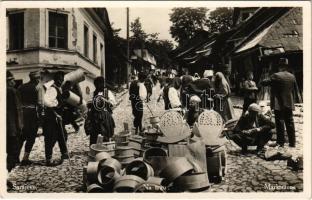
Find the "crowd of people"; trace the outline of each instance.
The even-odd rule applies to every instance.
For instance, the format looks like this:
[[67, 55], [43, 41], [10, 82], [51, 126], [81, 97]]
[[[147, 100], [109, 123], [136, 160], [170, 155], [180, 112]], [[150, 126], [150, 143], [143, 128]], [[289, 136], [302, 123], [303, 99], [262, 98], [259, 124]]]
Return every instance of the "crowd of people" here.
[[[13, 74], [7, 70], [7, 169], [9, 173], [18, 163], [22, 165], [29, 165], [33, 163], [29, 158], [40, 125], [43, 130], [45, 149], [45, 166], [55, 166], [70, 158], [67, 146], [67, 133], [64, 125], [71, 123], [77, 132], [80, 128], [76, 123], [75, 109], [65, 101], [65, 97], [69, 90], [74, 91], [79, 96], [82, 104], [82, 95], [78, 86], [68, 81], [64, 81], [64, 72], [60, 71], [55, 72], [53, 76], [54, 83], [48, 88], [43, 85], [39, 71], [29, 73], [30, 81], [16, 88]], [[136, 134], [145, 131], [142, 122], [145, 102], [150, 102], [154, 87], [158, 81], [161, 89], [157, 101], [164, 100], [164, 110], [174, 109], [184, 115], [188, 124], [192, 127], [203, 110], [214, 110], [221, 115], [225, 123], [237, 118], [234, 113], [231, 97], [231, 89], [223, 73], [205, 69], [202, 79], [197, 72], [194, 76], [186, 74], [179, 76], [174, 76], [164, 73], [158, 76], [154, 74], [148, 74], [141, 72], [134, 76], [130, 84], [129, 93], [134, 119], [133, 124]], [[256, 145], [258, 152], [262, 151], [264, 146], [272, 137], [272, 130], [276, 127], [277, 141], [275, 146], [283, 147], [285, 143], [284, 130], [285, 125], [289, 140], [289, 147], [295, 147], [296, 143], [293, 115], [294, 104], [293, 92], [296, 81], [294, 75], [287, 71], [288, 66], [288, 59], [282, 58], [279, 63], [279, 72], [272, 74], [270, 78], [261, 82], [257, 86], [250, 71], [244, 84], [244, 99], [243, 112], [234, 128], [225, 132], [224, 136], [233, 141], [242, 147], [242, 153], [246, 153], [248, 145]], [[104, 141], [109, 141], [114, 134], [115, 122], [112, 116], [113, 109], [116, 105], [116, 100], [113, 94], [106, 85], [104, 77], [97, 77], [94, 81], [95, 90], [92, 99], [88, 104], [88, 108], [85, 118], [84, 127], [86, 134], [90, 136], [90, 145], [96, 143], [98, 133], [103, 136]], [[275, 123], [262, 112], [257, 99], [258, 87], [271, 86], [271, 107], [275, 115]], [[52, 160], [53, 148], [57, 141], [62, 155], [60, 161], [56, 162]], [[25, 142], [25, 148], [23, 158], [19, 160], [21, 149]]]
[[[231, 130], [226, 131], [225, 136], [240, 146], [243, 154], [247, 153], [247, 146], [257, 146], [257, 154], [263, 153], [263, 147], [272, 137], [273, 132], [276, 127], [277, 142], [270, 145], [282, 148], [285, 142], [284, 125], [289, 139], [289, 147], [295, 147], [295, 133], [293, 116], [294, 102], [293, 94], [296, 80], [294, 75], [288, 71], [289, 69], [288, 59], [280, 58], [278, 65], [279, 71], [272, 74], [270, 78], [262, 81], [257, 85], [253, 79], [253, 72], [248, 72], [242, 88], [244, 97], [242, 116], [235, 116], [233, 105], [231, 99], [231, 90], [228, 81], [222, 72], [215, 72], [212, 70], [205, 70], [202, 77], [197, 73], [193, 75], [183, 74], [180, 76], [174, 76], [164, 73], [157, 78], [159, 82], [161, 90], [157, 101], [164, 100], [164, 109], [169, 110], [173, 109], [182, 112], [188, 124], [192, 127], [196, 121], [201, 112], [205, 110], [213, 110], [219, 113], [222, 117], [225, 123], [236, 121], [236, 126]], [[143, 103], [148, 96], [147, 102], [151, 101], [148, 94], [152, 89], [144, 86], [148, 85], [152, 86], [156, 84], [149, 80], [151, 76], [143, 73], [139, 73], [138, 78], [131, 82], [129, 93], [134, 117], [135, 134], [142, 131]], [[274, 112], [275, 119], [274, 122], [271, 116], [267, 116], [262, 110], [257, 99], [258, 87], [265, 87], [267, 86], [271, 87], [271, 108]], [[153, 84], [146, 83], [148, 80]]]

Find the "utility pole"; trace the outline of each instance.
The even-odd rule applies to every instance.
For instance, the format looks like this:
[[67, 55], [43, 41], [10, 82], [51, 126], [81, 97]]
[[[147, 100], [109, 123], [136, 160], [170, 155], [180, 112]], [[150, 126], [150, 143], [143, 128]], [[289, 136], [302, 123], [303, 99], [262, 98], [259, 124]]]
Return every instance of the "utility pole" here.
[[129, 61], [130, 63], [130, 50], [129, 43], [130, 45], [129, 40], [129, 7], [126, 8], [127, 18], [127, 29], [126, 27], [127, 33], [127, 63], [126, 78], [126, 87], [128, 90], [129, 86], [129, 77], [130, 65]]

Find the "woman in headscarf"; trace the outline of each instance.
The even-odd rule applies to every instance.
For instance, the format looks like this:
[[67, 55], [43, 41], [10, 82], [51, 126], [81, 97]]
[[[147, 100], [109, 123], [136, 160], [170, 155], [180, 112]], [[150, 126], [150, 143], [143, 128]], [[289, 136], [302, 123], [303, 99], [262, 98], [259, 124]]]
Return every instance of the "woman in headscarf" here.
[[88, 113], [87, 118], [85, 124], [85, 131], [87, 135], [90, 135], [90, 145], [95, 144], [99, 133], [103, 136], [103, 141], [108, 141], [113, 136], [114, 132], [115, 124], [114, 120], [112, 116], [112, 109], [116, 104], [115, 98], [112, 92], [106, 88], [104, 78], [102, 77], [97, 77], [94, 81], [95, 89], [92, 101], [88, 106]]
[[215, 76], [215, 92], [214, 99], [215, 101], [214, 106], [214, 110], [216, 110], [223, 118], [225, 122], [226, 122], [231, 119], [233, 119], [235, 115], [234, 112], [233, 106], [229, 96], [231, 92], [230, 86], [229, 85], [225, 77], [222, 72], [217, 72]]

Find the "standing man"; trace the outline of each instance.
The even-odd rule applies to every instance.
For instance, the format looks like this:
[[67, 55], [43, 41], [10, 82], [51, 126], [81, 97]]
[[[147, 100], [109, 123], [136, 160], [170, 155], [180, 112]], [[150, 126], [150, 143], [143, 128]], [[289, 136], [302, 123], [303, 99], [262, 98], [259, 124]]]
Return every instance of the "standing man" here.
[[39, 108], [38, 106], [40, 102], [38, 102], [38, 91], [37, 87], [40, 79], [40, 75], [38, 71], [36, 72], [30, 72], [29, 75], [30, 81], [20, 86], [18, 90], [21, 96], [22, 107], [23, 109], [24, 126], [22, 131], [22, 135], [21, 148], [26, 140], [24, 155], [22, 160], [21, 165], [29, 165], [33, 163], [29, 160], [29, 156], [35, 142], [36, 136], [37, 136], [38, 126], [38, 120], [39, 122], [38, 113]]
[[270, 101], [271, 105], [271, 109], [274, 109], [275, 118], [277, 135], [277, 141], [275, 146], [283, 147], [285, 142], [284, 133], [285, 128], [283, 127], [285, 122], [288, 137], [289, 141], [289, 147], [295, 147], [296, 143], [295, 134], [295, 129], [293, 117], [294, 103], [293, 94], [296, 80], [294, 75], [287, 71], [288, 67], [289, 67], [287, 58], [280, 58], [279, 63], [279, 72], [275, 73], [271, 75], [270, 79], [262, 81], [261, 86], [271, 86], [271, 97]]
[[247, 110], [250, 104], [258, 102], [257, 101], [257, 95], [258, 87], [257, 89], [256, 84], [253, 80], [253, 74], [252, 72], [248, 72], [247, 76], [247, 80], [243, 82], [244, 98], [243, 110], [242, 114], [244, 114]]
[[[14, 88], [15, 84], [15, 81], [13, 75], [10, 71], [7, 71], [7, 92], [6, 121], [6, 141], [7, 163], [7, 169], [9, 173], [10, 173], [13, 168], [14, 168], [19, 161], [20, 147], [20, 140], [23, 123], [22, 107], [18, 91]], [[11, 182], [7, 181], [7, 184], [8, 188], [12, 188], [13, 186]]]
[[55, 166], [62, 163], [56, 163], [51, 161], [52, 158], [53, 148], [56, 142], [58, 142], [62, 156], [61, 155], [61, 159], [69, 159], [68, 150], [66, 144], [67, 138], [67, 134], [64, 125], [62, 121], [63, 109], [63, 105], [64, 101], [62, 97], [62, 91], [61, 86], [64, 80], [64, 72], [59, 71], [54, 74], [54, 84], [48, 88], [44, 96], [45, 112], [44, 120], [43, 125], [43, 131], [45, 138], [44, 137], [45, 142], [45, 146], [46, 166]]
[[143, 130], [142, 124], [143, 112], [143, 103], [146, 98], [147, 94], [146, 88], [144, 84], [144, 81], [146, 77], [144, 73], [142, 72], [141, 71], [138, 75], [138, 80], [135, 80], [131, 82], [129, 90], [129, 99], [131, 102], [132, 108], [132, 112], [134, 116], [134, 122], [133, 122], [135, 129], [135, 134], [138, 134], [138, 132], [142, 132]]

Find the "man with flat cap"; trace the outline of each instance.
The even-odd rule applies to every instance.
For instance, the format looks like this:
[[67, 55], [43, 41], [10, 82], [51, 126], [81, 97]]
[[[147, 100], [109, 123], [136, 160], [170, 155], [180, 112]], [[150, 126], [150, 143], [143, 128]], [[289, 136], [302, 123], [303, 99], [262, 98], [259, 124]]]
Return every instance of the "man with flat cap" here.
[[274, 110], [276, 126], [277, 136], [277, 143], [271, 146], [276, 146], [283, 147], [285, 142], [284, 131], [285, 129], [284, 124], [285, 124], [289, 142], [289, 147], [295, 147], [296, 143], [295, 134], [295, 129], [293, 117], [294, 103], [294, 99], [293, 94], [296, 82], [295, 76], [291, 73], [287, 71], [289, 67], [287, 58], [280, 58], [279, 63], [279, 72], [272, 74], [270, 78], [267, 80], [262, 81], [261, 86], [271, 86], [271, 95], [270, 99], [271, 109]]
[[[7, 164], [7, 169], [9, 174], [19, 161], [20, 147], [20, 141], [21, 131], [23, 127], [23, 121], [22, 108], [18, 91], [14, 88], [15, 86], [15, 80], [13, 74], [9, 71], [7, 71], [7, 76], [6, 103], [7, 103], [6, 108], [6, 142]], [[13, 185], [9, 180], [7, 183], [8, 189], [12, 189]]]
[[39, 71], [29, 72], [29, 78], [30, 78], [29, 82], [26, 83], [20, 86], [18, 89], [21, 96], [21, 99], [23, 111], [24, 125], [22, 132], [22, 135], [21, 148], [26, 140], [25, 147], [25, 149], [23, 158], [21, 162], [21, 165], [29, 165], [32, 163], [29, 159], [29, 156], [33, 147], [37, 135], [38, 127], [38, 109], [39, 109], [38, 105], [40, 104], [38, 96], [39, 95], [38, 86], [40, 79], [40, 75]]
[[262, 153], [263, 148], [266, 143], [271, 139], [272, 135], [271, 131], [276, 125], [268, 118], [261, 114], [261, 109], [259, 105], [255, 103], [251, 103], [248, 108], [248, 111], [240, 117], [234, 129], [226, 134], [227, 138], [234, 141], [238, 145], [242, 148], [242, 154], [247, 154], [247, 146], [257, 146], [257, 154]]

